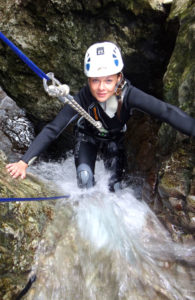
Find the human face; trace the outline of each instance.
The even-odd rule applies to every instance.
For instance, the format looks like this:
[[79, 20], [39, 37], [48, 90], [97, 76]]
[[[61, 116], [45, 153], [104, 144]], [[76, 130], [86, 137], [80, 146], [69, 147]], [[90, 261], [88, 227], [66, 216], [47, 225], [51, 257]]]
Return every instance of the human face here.
[[108, 100], [115, 92], [115, 88], [117, 83], [120, 81], [121, 75], [116, 74], [112, 75], [103, 77], [92, 77], [88, 78], [89, 87], [92, 94], [99, 102], [104, 102]]

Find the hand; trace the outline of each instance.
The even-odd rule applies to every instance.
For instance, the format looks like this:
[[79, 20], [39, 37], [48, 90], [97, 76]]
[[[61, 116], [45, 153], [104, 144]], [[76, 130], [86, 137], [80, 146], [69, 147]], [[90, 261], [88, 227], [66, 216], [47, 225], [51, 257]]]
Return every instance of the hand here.
[[6, 165], [7, 172], [11, 174], [10, 175], [14, 178], [22, 177], [20, 178], [23, 179], [26, 177], [26, 170], [28, 166], [28, 164], [21, 160], [20, 161]]

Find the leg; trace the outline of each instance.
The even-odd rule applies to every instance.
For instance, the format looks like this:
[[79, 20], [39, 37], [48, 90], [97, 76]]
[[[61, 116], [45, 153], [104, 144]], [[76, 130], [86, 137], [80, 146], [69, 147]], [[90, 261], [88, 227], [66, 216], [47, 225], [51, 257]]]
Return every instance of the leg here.
[[112, 173], [110, 178], [109, 181], [109, 187], [110, 191], [115, 191], [121, 188], [121, 182], [123, 178], [125, 169], [125, 152], [123, 142], [123, 138], [119, 139], [121, 140], [108, 142], [108, 143], [105, 147], [104, 153], [105, 161], [105, 167]]
[[94, 186], [94, 175], [91, 169], [88, 164], [83, 163], [81, 164], [79, 164], [77, 168], [77, 183], [80, 188], [87, 188], [87, 189], [93, 186]]
[[89, 188], [93, 186], [94, 184], [94, 177], [95, 161], [96, 161], [98, 145], [97, 145], [95, 140], [91, 137], [85, 135], [85, 134], [78, 132], [76, 137], [75, 152], [74, 150], [75, 159], [75, 163], [77, 174], [77, 178], [78, 186], [81, 188]]

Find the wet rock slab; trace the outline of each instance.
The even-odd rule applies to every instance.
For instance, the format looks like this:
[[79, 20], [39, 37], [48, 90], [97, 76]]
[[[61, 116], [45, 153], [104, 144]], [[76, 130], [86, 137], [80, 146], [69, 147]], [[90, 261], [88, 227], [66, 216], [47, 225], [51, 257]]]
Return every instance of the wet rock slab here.
[[[12, 299], [21, 291], [28, 281], [28, 276], [31, 269], [35, 253], [43, 232], [45, 224], [51, 221], [53, 216], [53, 210], [55, 205], [55, 201], [20, 202], [0, 203], [0, 299], [8, 300]], [[14, 180], [5, 172], [5, 156], [1, 151], [0, 164], [0, 198], [33, 197], [54, 196], [53, 192], [48, 190], [41, 182], [32, 175], [29, 174], [26, 179], [22, 181], [18, 180]]]

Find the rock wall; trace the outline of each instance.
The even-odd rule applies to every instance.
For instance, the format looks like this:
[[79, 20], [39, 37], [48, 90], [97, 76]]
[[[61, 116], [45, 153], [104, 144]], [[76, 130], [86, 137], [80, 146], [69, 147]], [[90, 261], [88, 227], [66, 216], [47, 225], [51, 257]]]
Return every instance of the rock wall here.
[[[167, 15], [161, 1], [97, 1], [92, 4], [87, 1], [79, 1], [49, 0], [41, 2], [29, 0], [25, 1], [21, 0], [16, 1], [12, 0], [4, 1], [0, 0], [1, 31], [46, 73], [52, 70], [59, 80], [70, 85], [73, 94], [86, 82], [83, 72], [83, 60], [86, 49], [94, 42], [105, 40], [116, 42], [122, 49], [125, 62], [125, 74], [134, 84], [143, 89], [162, 96], [162, 84], [161, 80], [175, 41], [175, 34], [169, 35], [165, 22]], [[4, 90], [23, 108], [30, 112], [34, 117], [47, 121], [53, 118], [60, 109], [60, 103], [49, 98], [43, 90], [41, 80], [25, 65], [16, 56], [6, 45], [0, 42], [0, 82]]]
[[[184, 240], [188, 239], [192, 239], [195, 226], [194, 218], [195, 196], [194, 184], [195, 184], [194, 170], [195, 158], [195, 146], [194, 139], [191, 139], [186, 136], [179, 133], [169, 126], [163, 123], [158, 133], [158, 155], [160, 152], [163, 163], [159, 171], [160, 177], [158, 190], [163, 201], [163, 206], [167, 212], [166, 219], [169, 228], [176, 240], [184, 237]], [[194, 1], [183, 1], [179, 0], [173, 2], [172, 8], [169, 17], [169, 21], [178, 18], [180, 25], [174, 50], [164, 76], [164, 97], [166, 101], [176, 105], [181, 108], [195, 118], [194, 84], [195, 64], [194, 65], [195, 42], [195, 34], [194, 19], [195, 5]], [[190, 233], [188, 236], [182, 234]]]

